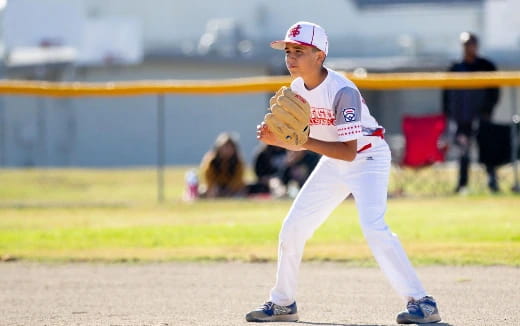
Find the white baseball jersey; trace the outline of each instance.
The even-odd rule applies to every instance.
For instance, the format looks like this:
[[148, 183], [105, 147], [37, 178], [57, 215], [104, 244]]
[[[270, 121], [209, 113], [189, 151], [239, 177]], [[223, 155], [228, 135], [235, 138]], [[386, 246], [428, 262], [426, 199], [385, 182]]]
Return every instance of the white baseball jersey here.
[[382, 133], [382, 128], [370, 113], [368, 107], [355, 84], [344, 76], [332, 70], [327, 68], [328, 73], [326, 79], [318, 86], [311, 90], [307, 90], [301, 77], [295, 79], [291, 84], [291, 89], [308, 101], [312, 109], [311, 113], [310, 128], [310, 137], [320, 140], [332, 142], [337, 141], [343, 142], [358, 139], [358, 150], [375, 140], [373, 136], [378, 129]]

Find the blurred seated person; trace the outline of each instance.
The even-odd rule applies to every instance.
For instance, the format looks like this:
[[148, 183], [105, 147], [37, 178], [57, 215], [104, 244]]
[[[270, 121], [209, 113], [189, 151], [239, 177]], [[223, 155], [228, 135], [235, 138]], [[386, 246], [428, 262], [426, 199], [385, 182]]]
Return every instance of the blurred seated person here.
[[253, 164], [254, 164], [254, 170], [257, 180], [257, 182], [248, 186], [248, 193], [252, 195], [257, 194], [269, 194], [271, 191], [270, 186], [272, 178], [279, 178], [281, 171], [283, 171], [286, 154], [286, 150], [283, 148], [262, 143], [260, 149], [255, 156]]
[[248, 194], [252, 195], [259, 194], [270, 194], [276, 197], [282, 197], [286, 195], [294, 197], [306, 180], [316, 165], [321, 156], [311, 151], [290, 151], [276, 146], [264, 145], [255, 158], [254, 163], [254, 168], [257, 179], [257, 183], [248, 186]]
[[[299, 190], [303, 185], [317, 164], [321, 156], [317, 153], [305, 150], [300, 151], [287, 151], [283, 169], [280, 176], [282, 184], [285, 186], [286, 191], [289, 196], [294, 197]], [[291, 186], [295, 187], [297, 188], [291, 188]]]
[[201, 193], [201, 197], [206, 198], [211, 198], [234, 197], [243, 195], [245, 190], [245, 184], [244, 180], [245, 166], [244, 162], [240, 155], [237, 141], [232, 136], [230, 133], [221, 133], [216, 139], [213, 148], [204, 155], [200, 167], [200, 173], [202, 181]]

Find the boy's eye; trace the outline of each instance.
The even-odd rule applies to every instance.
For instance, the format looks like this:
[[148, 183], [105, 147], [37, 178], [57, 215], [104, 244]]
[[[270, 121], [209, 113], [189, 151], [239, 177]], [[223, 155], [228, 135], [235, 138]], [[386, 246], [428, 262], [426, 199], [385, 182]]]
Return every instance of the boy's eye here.
[[304, 52], [300, 49], [293, 49], [291, 50], [285, 50], [285, 54], [289, 54], [293, 53], [300, 54]]

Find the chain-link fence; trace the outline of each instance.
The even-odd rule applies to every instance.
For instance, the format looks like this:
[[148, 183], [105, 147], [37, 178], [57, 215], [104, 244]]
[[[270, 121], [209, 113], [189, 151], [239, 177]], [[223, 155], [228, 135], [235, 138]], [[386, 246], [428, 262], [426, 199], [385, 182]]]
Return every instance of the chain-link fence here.
[[[263, 117], [267, 100], [272, 92], [290, 81], [288, 77], [261, 77], [248, 79], [191, 82], [179, 81], [108, 83], [64, 83], [9, 81], [0, 82], [0, 163], [0, 202], [10, 205], [29, 203], [81, 203], [85, 204], [128, 203], [139, 201], [174, 201], [182, 198], [185, 171], [196, 166], [198, 160], [211, 145], [215, 135], [224, 130], [235, 131], [241, 135], [242, 152], [250, 162], [256, 145], [255, 126]], [[500, 72], [494, 73], [459, 74], [442, 73], [424, 74], [370, 74], [366, 76], [348, 75], [360, 88], [372, 91], [389, 91], [401, 89], [433, 89], [443, 87], [464, 88], [497, 86], [510, 87], [511, 112], [518, 113], [517, 87], [520, 83], [520, 72]], [[457, 168], [450, 153], [446, 153], [446, 161], [422, 167], [411, 168], [402, 165], [403, 139], [399, 132], [388, 132], [387, 139], [393, 152], [394, 162], [389, 192], [393, 196], [415, 196], [450, 195], [455, 187]], [[516, 158], [499, 169], [499, 181], [503, 190], [518, 189]], [[471, 169], [469, 194], [486, 193], [486, 176], [482, 167], [475, 163]], [[512, 147], [517, 149], [518, 143], [512, 132]], [[249, 170], [248, 179], [253, 182], [254, 177]], [[479, 160], [474, 154], [473, 161]]]

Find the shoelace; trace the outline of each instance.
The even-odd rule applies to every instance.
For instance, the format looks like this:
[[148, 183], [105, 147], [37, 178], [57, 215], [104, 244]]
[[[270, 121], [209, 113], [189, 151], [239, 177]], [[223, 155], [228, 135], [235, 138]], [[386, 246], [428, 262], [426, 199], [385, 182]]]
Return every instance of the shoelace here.
[[407, 306], [407, 310], [419, 310], [419, 301], [415, 301], [413, 298], [412, 300], [408, 301]]
[[410, 300], [407, 304], [407, 310], [410, 311], [414, 310], [415, 311], [424, 311], [422, 310], [420, 304], [423, 303], [424, 303], [429, 306], [432, 306], [431, 303], [427, 302], [429, 298], [430, 297], [425, 297], [418, 300], [413, 300], [415, 299]]
[[274, 305], [274, 303], [270, 301], [267, 302], [263, 304], [265, 305], [262, 306], [262, 310], [271, 310]]

